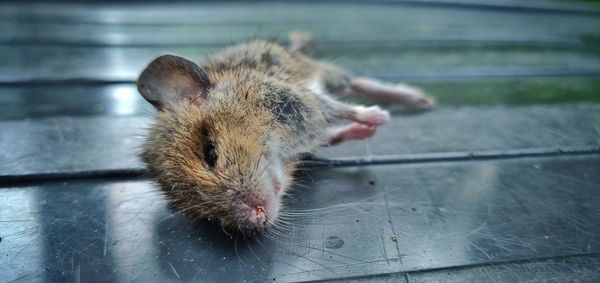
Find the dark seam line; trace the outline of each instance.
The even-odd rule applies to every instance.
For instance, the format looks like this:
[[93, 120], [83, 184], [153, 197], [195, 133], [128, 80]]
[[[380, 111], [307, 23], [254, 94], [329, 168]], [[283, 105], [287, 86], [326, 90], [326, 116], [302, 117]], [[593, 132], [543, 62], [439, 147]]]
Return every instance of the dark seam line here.
[[[219, 48], [233, 44], [237, 41], [225, 42], [198, 42], [176, 43], [171, 42], [165, 43], [119, 43], [101, 42], [87, 41], [83, 40], [81, 41], [59, 40], [35, 39], [17, 40], [5, 39], [0, 39], [0, 45], [14, 46], [59, 47], [121, 47], [142, 48], [175, 47], [196, 47]], [[236, 42], [242, 42], [245, 40], [240, 40]]]
[[[467, 74], [459, 75], [453, 74], [456, 70], [449, 69], [436, 71], [430, 74], [419, 75], [405, 73], [399, 74], [380, 72], [356, 72], [357, 75], [375, 77], [373, 78], [406, 80], [417, 81], [440, 81], [457, 80], [455, 81], [503, 78], [514, 78], [518, 79], [527, 78], [542, 78], [546, 77], [550, 78], [561, 77], [595, 77], [600, 76], [600, 70], [590, 70], [552, 71], [546, 71], [542, 70], [537, 72], [524, 70], [519, 72], [513, 69], [506, 73], [498, 72], [479, 72], [474, 69], [470, 70]], [[118, 84], [135, 84], [136, 80], [126, 79], [95, 79], [79, 78], [57, 79], [4, 80], [0, 78], [0, 87], [16, 87], [39, 86], [60, 86], [64, 85], [73, 86], [98, 86]]]
[[546, 71], [542, 70], [538, 71], [529, 71], [526, 69], [520, 70], [511, 70], [505, 73], [501, 72], [478, 72], [475, 68], [466, 74], [452, 74], [455, 70], [447, 69], [428, 74], [420, 74], [398, 73], [394, 74], [394, 72], [370, 72], [358, 73], [361, 75], [379, 78], [392, 78], [416, 80], [429, 80], [433, 81], [456, 80], [482, 79], [489, 78], [529, 78], [552, 77], [589, 77], [600, 76], [600, 70], [582, 70], [560, 71]]
[[41, 24], [70, 25], [75, 25], [80, 26], [85, 25], [93, 28], [114, 27], [123, 27], [127, 28], [132, 27], [150, 28], [163, 27], [195, 27], [199, 26], [212, 28], [217, 27], [242, 27], [250, 25], [276, 25], [285, 24], [290, 26], [307, 24], [317, 26], [325, 22], [313, 22], [306, 20], [292, 20], [270, 21], [263, 21], [264, 19], [255, 20], [251, 19], [242, 21], [232, 20], [223, 21], [221, 18], [219, 21], [189, 22], [171, 22], [167, 21], [151, 22], [142, 22], [138, 21], [126, 22], [103, 22], [100, 20], [89, 20], [78, 15], [74, 16], [71, 14], [67, 15], [71, 18], [61, 18], [65, 15], [51, 14], [47, 14], [43, 15], [32, 13], [27, 15], [23, 14], [1, 15], [6, 17], [0, 19], [0, 24], [4, 23], [13, 24]]
[[[600, 154], [600, 146], [582, 147], [544, 148], [505, 150], [493, 150], [466, 152], [456, 152], [411, 154], [383, 157], [379, 156], [367, 159], [363, 157], [359, 158], [325, 159], [314, 157], [302, 161], [302, 167], [306, 169], [316, 168], [331, 167], [339, 168], [344, 167], [375, 165], [389, 165], [418, 164], [442, 162], [485, 161], [537, 157], [555, 157], [568, 156], [595, 155]], [[38, 173], [18, 175], [0, 175], [0, 187], [9, 187], [17, 184], [21, 185], [25, 184], [46, 182], [49, 181], [106, 178], [107, 181], [118, 179], [147, 179], [151, 177], [145, 168], [138, 168], [136, 169], [96, 170], [89, 171], [58, 173]]]
[[21, 186], [36, 185], [47, 182], [68, 181], [81, 180], [85, 179], [101, 181], [136, 180], [143, 180], [152, 178], [144, 167], [138, 169], [125, 169], [103, 170], [97, 170], [76, 172], [60, 173], [36, 173], [21, 175], [0, 175], [0, 188], [5, 187], [13, 187], [16, 185]]
[[[556, 14], [563, 14], [587, 16], [600, 16], [600, 11], [589, 5], [590, 10], [586, 10], [582, 8], [570, 8], [531, 6], [523, 6], [500, 4], [462, 3], [453, 3], [433, 0], [429, 1], [422, 0], [418, 1], [412, 0], [375, 0], [371, 1], [351, 0], [322, 0], [318, 3], [331, 3], [340, 4], [347, 3], [371, 5], [375, 4], [384, 5], [410, 6], [421, 7], [428, 7], [467, 10], [477, 10], [516, 13], [514, 12], [523, 13]], [[279, 0], [261, 0], [257, 1], [239, 0], [231, 1], [218, 1], [221, 2], [233, 3], [280, 2], [283, 2]], [[285, 2], [289, 3], [311, 4], [317, 2], [308, 0], [294, 0]], [[216, 1], [204, 0], [199, 2], [218, 2]], [[183, 4], [186, 1], [178, 1]], [[65, 1], [67, 4], [69, 1]], [[118, 1], [122, 3], [123, 1]], [[153, 1], [148, 2], [152, 3]]]
[[114, 79], [116, 80], [108, 79], [98, 79], [76, 78], [70, 78], [66, 79], [49, 79], [11, 80], [4, 80], [0, 79], [0, 86], [14, 87], [27, 86], [60, 86], [64, 85], [69, 86], [100, 86], [118, 84], [134, 84], [137, 82], [135, 80], [127, 79]]
[[[464, 44], [475, 45], [484, 45], [523, 46], [532, 47], [536, 46], [553, 47], [586, 47], [578, 40], [506, 40], [484, 39], [445, 39], [385, 40], [373, 40], [365, 39], [363, 40], [340, 40], [318, 41], [319, 46], [360, 46], [365, 45], [394, 46], [394, 45], [411, 47], [428, 46], [459, 46]], [[243, 39], [230, 41], [218, 42], [175, 42], [161, 43], [157, 42], [153, 43], [137, 43], [133, 42], [125, 43], [112, 43], [104, 41], [84, 41], [41, 39], [0, 39], [0, 45], [13, 46], [73, 47], [83, 47], [102, 48], [109, 47], [132, 48], [186, 47], [207, 48], [222, 48], [240, 42], [248, 41]], [[287, 41], [275, 40], [279, 44], [287, 44]], [[264, 38], [259, 37], [255, 39], [269, 40], [268, 36]]]
[[[551, 14], [566, 14], [588, 16], [600, 16], [600, 10], [592, 9], [594, 10], [574, 9], [576, 8], [571, 9], [547, 7], [523, 6], [500, 4], [463, 3], [457, 3], [434, 1], [428, 1], [422, 0], [418, 1], [410, 0], [374, 0], [367, 3], [388, 4], [401, 5], [406, 6], [437, 7], [442, 8], [466, 10], [478, 10], [502, 12], [515, 13], [528, 13]], [[343, 2], [354, 3], [364, 3], [364, 1], [359, 1], [347, 0]], [[590, 5], [590, 8], [595, 7]], [[324, 2], [329, 2], [328, 0]]]
[[412, 154], [383, 157], [363, 158], [320, 159], [316, 157], [311, 160], [304, 161], [304, 166], [308, 168], [333, 167], [344, 167], [370, 165], [387, 165], [408, 164], [446, 162], [475, 161], [496, 160], [535, 157], [549, 157], [564, 156], [591, 155], [600, 154], [600, 146], [588, 146], [586, 147], [572, 147], [550, 148], [517, 149], [505, 150], [492, 150], [465, 152], [428, 153], [418, 154]]

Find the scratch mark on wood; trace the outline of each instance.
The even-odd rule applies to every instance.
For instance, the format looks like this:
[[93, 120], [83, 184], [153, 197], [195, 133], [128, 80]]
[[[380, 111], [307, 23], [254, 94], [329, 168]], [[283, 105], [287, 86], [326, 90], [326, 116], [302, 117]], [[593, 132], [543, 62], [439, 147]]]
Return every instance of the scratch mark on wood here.
[[168, 261], [167, 262], [171, 268], [173, 272], [179, 280], [180, 279], [182, 278], [180, 276], [174, 267], [171, 263], [172, 262]]

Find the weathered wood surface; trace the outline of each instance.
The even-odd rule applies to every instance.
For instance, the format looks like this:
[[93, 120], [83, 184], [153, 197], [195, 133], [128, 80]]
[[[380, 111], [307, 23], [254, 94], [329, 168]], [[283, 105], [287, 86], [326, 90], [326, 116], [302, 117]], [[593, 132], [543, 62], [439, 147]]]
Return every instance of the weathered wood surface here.
[[[251, 3], [247, 1], [164, 4], [70, 3], [0, 3], [0, 189], [0, 272], [5, 280], [45, 281], [265, 281], [278, 282], [349, 278], [357, 282], [394, 282], [535, 281], [558, 278], [591, 281], [600, 277], [599, 199], [600, 175], [600, 7], [581, 2], [496, 0], [483, 2], [470, 0], [307, 1]], [[137, 94], [133, 82], [141, 69], [151, 58], [168, 51], [200, 60], [228, 44], [253, 38], [275, 38], [284, 43], [286, 33], [295, 30], [311, 31], [318, 44], [312, 55], [340, 65], [358, 74], [372, 76], [392, 82], [407, 82], [420, 86], [438, 100], [438, 109], [424, 113], [404, 113], [392, 108], [393, 118], [373, 139], [322, 149], [306, 165], [329, 166], [305, 170], [288, 203], [289, 208], [305, 212], [275, 239], [246, 240], [225, 237], [220, 227], [203, 222], [197, 223], [168, 210], [155, 185], [149, 181], [137, 156], [143, 136], [156, 111]]]

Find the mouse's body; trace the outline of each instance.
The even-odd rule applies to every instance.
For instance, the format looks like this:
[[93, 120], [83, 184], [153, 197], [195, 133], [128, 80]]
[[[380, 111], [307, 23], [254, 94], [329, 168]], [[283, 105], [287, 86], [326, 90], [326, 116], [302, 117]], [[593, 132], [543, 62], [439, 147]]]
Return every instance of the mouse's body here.
[[[364, 95], [379, 101], [400, 103], [412, 108], [429, 108], [433, 103], [416, 89], [405, 87], [391, 87], [369, 79], [353, 78], [339, 68], [312, 60], [296, 50], [286, 49], [272, 42], [256, 41], [232, 47], [207, 59], [201, 66], [183, 58], [172, 55], [164, 55], [154, 60], [139, 77], [138, 88], [143, 96], [159, 110], [158, 118], [151, 130], [144, 148], [144, 158], [174, 208], [182, 213], [201, 218], [217, 219], [224, 225], [245, 231], [262, 229], [275, 222], [281, 209], [282, 197], [289, 186], [300, 155], [322, 145], [339, 143], [344, 140], [367, 138], [374, 134], [376, 127], [389, 120], [389, 114], [377, 107], [355, 106], [340, 102], [328, 95]], [[349, 119], [355, 122], [342, 127], [335, 127], [340, 119]]]

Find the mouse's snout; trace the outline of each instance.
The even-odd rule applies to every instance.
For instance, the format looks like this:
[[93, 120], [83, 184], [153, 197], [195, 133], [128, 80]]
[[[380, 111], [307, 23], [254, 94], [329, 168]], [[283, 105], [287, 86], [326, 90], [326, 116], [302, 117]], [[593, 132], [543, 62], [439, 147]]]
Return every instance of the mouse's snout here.
[[268, 224], [269, 220], [272, 216], [268, 208], [264, 205], [251, 205], [244, 203], [240, 203], [236, 209], [237, 213], [236, 218], [237, 225], [240, 230], [261, 230], [265, 228]]
[[277, 217], [278, 211], [277, 201], [270, 196], [256, 192], [249, 192], [246, 196], [242, 198], [240, 202], [236, 204], [234, 209], [235, 213], [236, 223], [240, 230], [261, 230], [265, 228]]
[[250, 206], [251, 210], [249, 214], [249, 222], [258, 227], [262, 225], [266, 225], [269, 216], [267, 211], [264, 206], [260, 205], [255, 206], [251, 207]]

